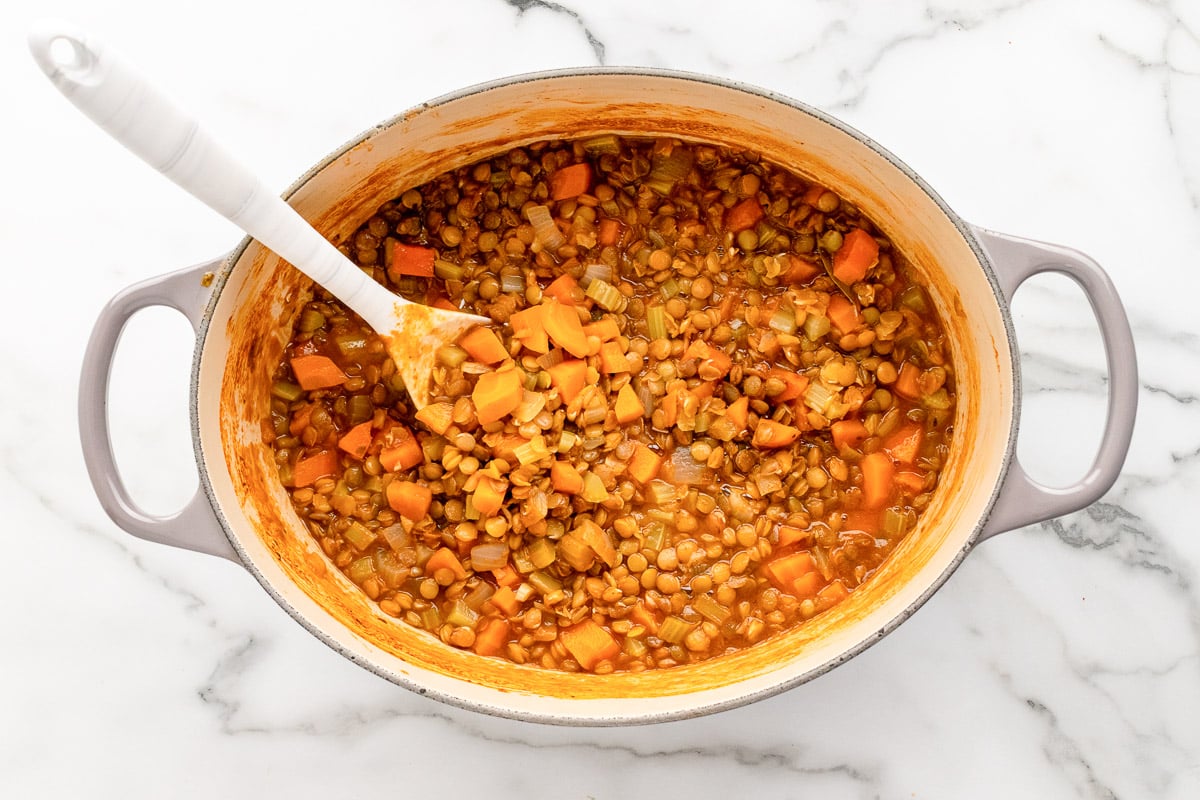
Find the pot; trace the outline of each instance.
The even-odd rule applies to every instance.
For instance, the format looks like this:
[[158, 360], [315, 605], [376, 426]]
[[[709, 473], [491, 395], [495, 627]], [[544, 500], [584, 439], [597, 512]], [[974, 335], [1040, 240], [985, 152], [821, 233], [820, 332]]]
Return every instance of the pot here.
[[[983, 230], [963, 221], [913, 172], [872, 140], [821, 112], [772, 93], [706, 77], [649, 70], [594, 69], [527, 75], [464, 90], [389, 120], [362, 135], [317, 165], [286, 192], [286, 199], [327, 237], [342, 242], [385, 201], [449, 169], [537, 140], [612, 132], [740, 144], [834, 189], [862, 209], [912, 262], [948, 328], [959, 395], [954, 420], [955, 438], [938, 493], [914, 530], [866, 584], [837, 606], [796, 629], [740, 652], [681, 668], [604, 676], [550, 672], [460, 651], [386, 616], [326, 559], [291, 507], [259, 428], [268, 411], [270, 382], [293, 323], [313, 289], [307, 279], [254, 241], [244, 240], [227, 256], [135, 285], [116, 296], [101, 313], [87, 350], [80, 388], [80, 430], [89, 473], [105, 510], [119, 526], [136, 536], [230, 559], [246, 568], [294, 619], [342, 655], [395, 683], [454, 705], [508, 717], [545, 722], [600, 725], [648, 722], [690, 717], [751, 702], [813, 678], [858, 654], [899, 625], [940, 587], [975, 546], [997, 533], [1080, 509], [1100, 497], [1114, 482], [1124, 461], [1134, 423], [1137, 383], [1132, 334], [1114, 286], [1093, 260], [1075, 251]], [[1032, 481], [1014, 456], [1020, 409], [1019, 360], [1008, 304], [1020, 283], [1045, 270], [1065, 274], [1083, 287], [1098, 319], [1109, 371], [1109, 408], [1099, 453], [1087, 474], [1071, 487], [1052, 489]], [[176, 308], [196, 327], [190, 403], [191, 425], [201, 487], [190, 502], [174, 516], [150, 516], [131, 500], [116, 468], [105, 414], [108, 377], [120, 331], [132, 314], [152, 304]]]

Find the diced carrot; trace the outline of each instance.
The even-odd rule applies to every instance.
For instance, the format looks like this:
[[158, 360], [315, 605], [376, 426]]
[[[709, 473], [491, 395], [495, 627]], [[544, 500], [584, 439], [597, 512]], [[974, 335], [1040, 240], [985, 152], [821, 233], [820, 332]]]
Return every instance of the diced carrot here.
[[821, 611], [827, 609], [841, 602], [848, 597], [850, 593], [840, 579], [835, 579], [817, 592], [816, 598], [818, 607]]
[[711, 398], [715, 393], [718, 383], [717, 381], [705, 381], [689, 389], [690, 393], [699, 401], [702, 401]]
[[583, 479], [575, 467], [568, 462], [557, 460], [551, 466], [550, 473], [551, 483], [555, 491], [567, 494], [578, 494], [583, 488]]
[[831, 324], [843, 335], [856, 331], [862, 326], [863, 320], [859, 312], [850, 301], [839, 293], [831, 296], [827, 312]]
[[916, 459], [923, 441], [924, 431], [921, 424], [914, 422], [910, 422], [899, 427], [883, 440], [883, 448], [888, 451], [895, 460], [905, 464], [912, 464]]
[[879, 532], [881, 525], [881, 512], [877, 509], [857, 509], [844, 512], [843, 531], [860, 531], [874, 536]]
[[844, 235], [842, 246], [833, 255], [832, 264], [834, 276], [846, 284], [851, 284], [862, 280], [868, 272], [878, 261], [879, 245], [871, 235], [861, 228], [856, 228]]
[[592, 672], [600, 662], [613, 660], [620, 652], [620, 646], [611, 634], [591, 619], [587, 618], [573, 626], [560, 630], [560, 640], [582, 668]]
[[570, 273], [564, 273], [549, 284], [543, 291], [543, 295], [554, 298], [560, 303], [567, 305], [575, 305], [574, 292], [578, 285], [576, 280]]
[[521, 603], [517, 598], [512, 588], [506, 585], [501, 585], [492, 595], [489, 600], [498, 610], [507, 615], [512, 615], [520, 611]]
[[458, 343], [474, 361], [489, 365], [498, 363], [508, 358], [509, 354], [496, 334], [492, 329], [485, 327], [476, 327], [460, 338]]
[[511, 564], [508, 564], [503, 567], [491, 570], [493, 576], [501, 588], [506, 587], [510, 588], [519, 585], [521, 581], [521, 576]]
[[635, 447], [634, 452], [629, 461], [627, 470], [631, 477], [644, 485], [656, 477], [662, 465], [663, 457], [638, 441]]
[[379, 456], [380, 461], [385, 470], [394, 471], [410, 469], [424, 462], [424, 455], [419, 442], [408, 428], [400, 424], [393, 424], [381, 437], [381, 450]]
[[802, 202], [812, 207], [815, 207], [819, 198], [827, 191], [822, 185], [812, 183], [802, 196]]
[[601, 371], [607, 374], [613, 374], [625, 372], [629, 372], [629, 361], [621, 349], [619, 343], [612, 341], [602, 343], [599, 354]]
[[740, 294], [736, 292], [727, 292], [722, 299], [717, 309], [721, 321], [728, 321], [732, 319], [735, 310], [739, 304]]
[[389, 248], [385, 249], [385, 265], [389, 275], [393, 277], [404, 276], [433, 277], [436, 252], [433, 248], [405, 244], [393, 239]]
[[772, 368], [766, 371], [766, 378], [776, 378], [785, 382], [785, 388], [783, 392], [768, 398], [771, 402], [782, 403], [790, 402], [802, 396], [809, 385], [809, 377], [798, 374], [792, 369]]
[[869, 436], [869, 432], [863, 423], [858, 420], [839, 420], [830, 426], [834, 448], [839, 450], [843, 447], [857, 448]]
[[579, 163], [560, 168], [552, 173], [549, 178], [550, 199], [555, 201], [571, 198], [586, 193], [590, 188], [592, 177], [592, 171], [589, 163]]
[[791, 591], [796, 597], [801, 599], [813, 597], [821, 587], [823, 580], [819, 572], [813, 571], [804, 574], [792, 582]]
[[659, 620], [655, 611], [646, 607], [640, 599], [633, 603], [629, 616], [629, 619], [638, 625], [645, 627], [651, 635], [657, 634], [659, 627]]
[[610, 317], [605, 317], [597, 321], [583, 326], [583, 330], [588, 337], [595, 336], [602, 342], [618, 339], [620, 335], [620, 330], [615, 320]]
[[478, 419], [481, 424], [487, 424], [498, 421], [513, 411], [521, 403], [524, 393], [523, 374], [514, 368], [504, 371], [481, 374], [472, 393], [472, 400], [475, 406]]
[[597, 237], [597, 243], [603, 246], [609, 246], [616, 245], [620, 238], [622, 230], [622, 225], [618, 220], [610, 217], [605, 217], [600, 220], [598, 224]]
[[481, 476], [472, 496], [472, 505], [478, 513], [487, 517], [498, 513], [503, 504], [505, 492], [505, 484], [495, 479], [485, 476]]
[[887, 501], [891, 495], [895, 484], [895, 469], [890, 457], [883, 453], [875, 452], [864, 457], [860, 463], [860, 467], [863, 477], [863, 485], [864, 507], [874, 509], [881, 508]]
[[619, 563], [620, 557], [614, 545], [609, 533], [590, 520], [583, 520], [576, 529], [582, 539], [608, 567], [613, 568]]
[[816, 565], [810, 553], [806, 551], [802, 551], [778, 557], [766, 563], [764, 569], [767, 576], [776, 587], [784, 591], [790, 592], [795, 581], [804, 575], [816, 571]]
[[386, 487], [386, 498], [391, 509], [402, 516], [414, 522], [422, 521], [427, 514], [432, 500], [432, 490], [428, 487], [414, 482], [401, 480], [394, 480]]
[[586, 362], [579, 360], [565, 360], [547, 369], [552, 385], [557, 388], [564, 403], [570, 403], [582, 390], [586, 384], [587, 368]]
[[514, 338], [521, 342], [522, 346], [536, 353], [543, 354], [549, 352], [549, 340], [544, 320], [544, 312], [547, 305], [537, 305], [511, 314], [509, 320]]
[[415, 418], [433, 432], [439, 435], [444, 435], [453, 424], [453, 404], [446, 402], [437, 402], [423, 407], [414, 414]]
[[336, 475], [340, 465], [339, 457], [336, 451], [328, 450], [299, 460], [293, 469], [293, 488], [303, 488], [311, 485], [321, 478]]
[[363, 459], [372, 442], [372, 424], [369, 420], [353, 427], [339, 439], [338, 444], [339, 448], [359, 460]]
[[799, 438], [800, 432], [797, 428], [767, 419], [761, 419], [755, 429], [752, 439], [752, 444], [756, 447], [764, 449], [775, 449], [790, 446]]
[[289, 361], [293, 373], [302, 389], [308, 391], [342, 384], [347, 380], [347, 376], [329, 357], [318, 355], [296, 356]]
[[727, 210], [724, 216], [724, 226], [727, 231], [736, 233], [753, 227], [763, 218], [764, 213], [761, 205], [756, 197], [747, 197]]
[[575, 357], [580, 358], [587, 356], [589, 351], [586, 334], [583, 329], [578, 313], [574, 307], [552, 300], [543, 305], [543, 323], [549, 339]]
[[818, 265], [800, 258], [794, 255], [788, 254], [789, 267], [780, 277], [780, 284], [805, 284], [823, 272], [822, 268]]
[[920, 368], [911, 362], [907, 360], [902, 366], [893, 387], [897, 393], [909, 399], [919, 399], [922, 395], [919, 380], [922, 372]]
[[433, 553], [429, 558], [424, 567], [425, 574], [432, 577], [437, 572], [442, 569], [447, 569], [451, 571], [457, 580], [464, 580], [469, 576], [455, 553], [446, 547], [442, 547]]
[[307, 428], [310, 423], [312, 413], [314, 409], [314, 405], [310, 404], [304, 406], [295, 413], [289, 423], [289, 432], [294, 436], [298, 436]]
[[783, 548], [799, 542], [808, 540], [812, 537], [808, 530], [788, 525], [780, 525], [778, 529], [778, 547]]
[[507, 620], [496, 618], [486, 618], [477, 632], [472, 648], [475, 653], [482, 656], [493, 656], [499, 654], [508, 640], [510, 626]]
[[644, 416], [645, 408], [630, 384], [626, 384], [619, 390], [614, 408], [615, 414], [618, 422], [624, 424], [637, 420]]
[[658, 408], [662, 411], [663, 423], [666, 428], [672, 428], [677, 420], [678, 412], [679, 396], [677, 392], [669, 389], [658, 403]]
[[735, 401], [726, 408], [725, 417], [735, 424], [739, 433], [746, 430], [748, 424], [749, 398], [743, 394]]
[[431, 296], [427, 294], [426, 305], [445, 310], [452, 311], [461, 311], [462, 309], [450, 302], [449, 299], [441, 295], [433, 295]]
[[516, 458], [516, 449], [521, 446], [527, 444], [530, 440], [518, 433], [505, 433], [501, 437], [492, 447], [492, 451], [496, 457], [502, 458], [511, 463], [515, 462]]
[[926, 485], [926, 475], [920, 472], [907, 470], [898, 470], [895, 477], [897, 485], [914, 495], [923, 492]]
[[721, 349], [711, 346], [703, 340], [695, 339], [682, 355], [684, 359], [699, 358], [701, 366], [706, 365], [716, 370], [717, 377], [723, 377], [730, 371], [732, 364], [730, 357]]

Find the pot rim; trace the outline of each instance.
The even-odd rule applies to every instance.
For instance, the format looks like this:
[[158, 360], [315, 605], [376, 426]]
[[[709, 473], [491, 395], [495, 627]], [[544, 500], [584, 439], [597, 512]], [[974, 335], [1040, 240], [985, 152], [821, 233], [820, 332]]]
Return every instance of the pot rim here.
[[[308, 632], [343, 657], [394, 684], [458, 708], [525, 722], [581, 727], [606, 727], [649, 724], [689, 719], [735, 708], [771, 697], [814, 679], [862, 653], [904, 623], [940, 589], [979, 541], [1013, 461], [1021, 414], [1013, 412], [1001, 462], [983, 511], [969, 535], [944, 568], [907, 607], [856, 644], [824, 663], [760, 689], [706, 704], [692, 704], [678, 710], [593, 717], [570, 712], [544, 713], [485, 703], [430, 688], [410, 677], [360, 657], [294, 607], [251, 560], [220, 506], [206, 468], [200, 428], [198, 393], [201, 360], [218, 301], [233, 268], [253, 241], [248, 235], [226, 256], [213, 283], [211, 295], [198, 325], [189, 392], [189, 410], [194, 451], [198, 462], [201, 487], [225, 536], [243, 565], [278, 605]], [[962, 236], [984, 274], [999, 309], [1009, 351], [1008, 369], [1012, 378], [1013, 409], [1021, 408], [1022, 388], [1019, 355], [1011, 313], [990, 258], [971, 225], [954, 212], [938, 193], [902, 160], [851, 125], [812, 106], [785, 95], [758, 86], [703, 73], [646, 67], [606, 66], [535, 71], [466, 86], [410, 108], [354, 136], [312, 166], [280, 194], [287, 201], [317, 175], [355, 147], [412, 115], [498, 88], [563, 78], [592, 76], [677, 79], [744, 93], [800, 111], [846, 134], [887, 161], [928, 196]], [[547, 700], [570, 704], [571, 699], [546, 696]]]

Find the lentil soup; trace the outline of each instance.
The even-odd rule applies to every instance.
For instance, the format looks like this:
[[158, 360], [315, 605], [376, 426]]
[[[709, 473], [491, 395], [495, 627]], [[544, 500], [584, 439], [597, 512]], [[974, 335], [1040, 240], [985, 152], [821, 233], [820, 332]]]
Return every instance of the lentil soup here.
[[532, 144], [441, 176], [388, 202], [341, 246], [363, 269], [407, 298], [473, 311], [496, 321], [438, 353], [431, 404], [416, 414], [380, 340], [364, 323], [319, 289], [298, 320], [275, 378], [264, 432], [296, 511], [328, 558], [389, 615], [461, 649], [549, 669], [601, 673], [658, 669], [704, 660], [755, 644], [827, 610], [862, 585], [909, 531], [929, 502], [950, 446], [955, 393], [948, 343], [928, 296], [887, 238], [838, 194], [750, 153], [712, 146], [611, 136]]

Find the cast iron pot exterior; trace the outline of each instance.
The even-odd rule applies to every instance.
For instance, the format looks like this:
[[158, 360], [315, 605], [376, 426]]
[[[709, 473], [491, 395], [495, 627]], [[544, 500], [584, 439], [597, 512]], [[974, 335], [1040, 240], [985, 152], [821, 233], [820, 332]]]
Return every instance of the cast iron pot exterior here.
[[[674, 669], [602, 676], [554, 673], [461, 652], [384, 614], [328, 562], [291, 507], [259, 429], [269, 404], [269, 384], [295, 318], [312, 292], [311, 282], [249, 238], [224, 258], [140, 283], [117, 295], [101, 313], [86, 353], [80, 389], [80, 427], [88, 470], [103, 507], [120, 527], [142, 538], [221, 556], [244, 566], [296, 621], [347, 658], [402, 686], [464, 708], [512, 718], [563, 724], [608, 725], [654, 722], [695, 716], [755, 701], [811, 679], [860, 653], [910, 616], [948, 578], [974, 546], [991, 535], [1083, 508], [1113, 484], [1125, 459], [1135, 417], [1137, 382], [1132, 336], [1115, 288], [1095, 262], [1076, 251], [981, 230], [960, 220], [919, 177], [870, 139], [815, 109], [768, 92], [700, 75], [620, 68], [532, 74], [467, 89], [394, 118], [357, 138], [302, 177], [284, 196], [327, 237], [342, 242], [386, 200], [449, 169], [534, 141], [611, 132], [740, 145], [832, 187], [864, 211], [915, 264], [949, 330], [959, 395], [954, 444], [935, 498], [913, 531], [870, 581], [840, 605], [792, 631], [736, 654]], [[1008, 303], [1022, 280], [1045, 270], [1065, 274], [1081, 285], [1097, 314], [1109, 370], [1109, 414], [1096, 460], [1083, 479], [1068, 488], [1050, 489], [1031, 481], [1014, 457], [1020, 405], [1019, 362]], [[146, 514], [129, 498], [113, 459], [106, 415], [107, 381], [121, 330], [134, 312], [152, 305], [170, 306], [189, 318], [197, 332], [191, 384], [191, 424], [202, 487], [180, 513], [164, 517]]]

